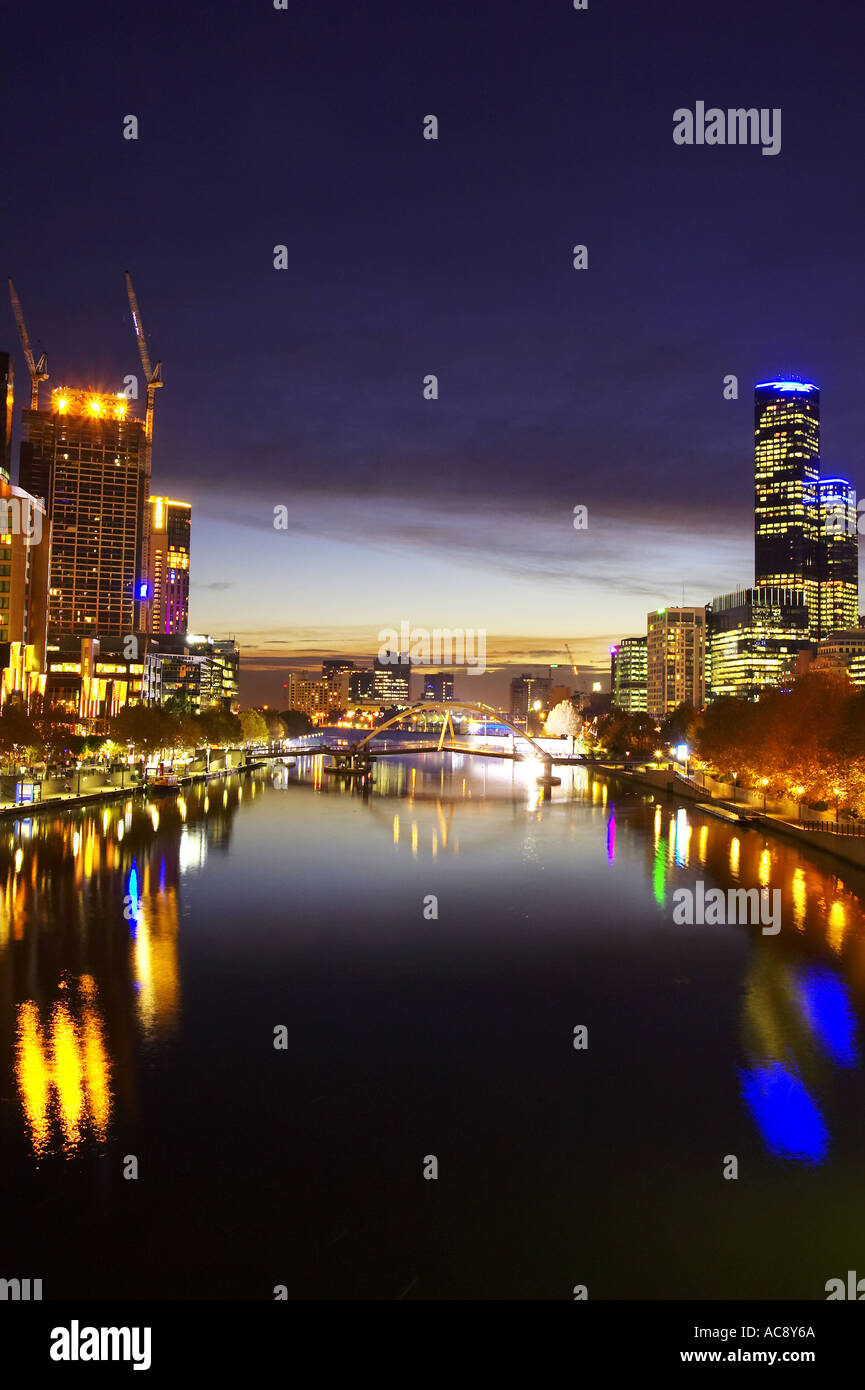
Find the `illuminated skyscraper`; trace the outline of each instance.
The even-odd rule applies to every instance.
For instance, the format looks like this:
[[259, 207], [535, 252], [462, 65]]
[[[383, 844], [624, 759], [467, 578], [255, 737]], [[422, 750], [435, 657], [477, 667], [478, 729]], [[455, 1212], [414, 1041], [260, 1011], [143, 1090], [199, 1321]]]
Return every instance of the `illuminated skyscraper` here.
[[797, 673], [802, 653], [811, 653], [809, 614], [801, 592], [762, 588], [737, 590], [713, 599], [709, 613], [710, 699], [728, 697], [755, 701], [765, 687], [787, 688]]
[[818, 576], [819, 508], [812, 505], [819, 477], [820, 417], [820, 394], [818, 386], [790, 378], [758, 384], [755, 390], [755, 586], [803, 593], [813, 636], [819, 623]]
[[405, 707], [409, 705], [409, 698], [411, 663], [407, 655], [403, 657], [394, 652], [388, 654], [389, 660], [382, 660], [376, 656], [374, 667], [375, 672], [373, 689], [374, 697], [387, 707]]
[[86, 636], [130, 634], [139, 629], [146, 582], [143, 572], [143, 521], [149, 493], [149, 467], [144, 422], [131, 417], [126, 397], [62, 387], [52, 390], [49, 408], [23, 411], [24, 436], [21, 444], [20, 477], [21, 487], [43, 500], [53, 526], [49, 596], [49, 633]]
[[154, 635], [185, 634], [188, 627], [191, 504], [161, 496], [150, 496], [145, 539], [145, 597], [142, 607], [142, 627]]
[[13, 413], [14, 366], [8, 353], [0, 352], [0, 412], [2, 416], [0, 420], [0, 474], [6, 482], [10, 481], [11, 442]]
[[647, 712], [647, 636], [625, 638], [610, 648], [611, 664], [611, 702], [613, 707], [629, 713]]
[[706, 611], [704, 607], [658, 609], [647, 616], [647, 713], [660, 720], [683, 703], [702, 709], [706, 695]]
[[819, 535], [817, 555], [818, 609], [816, 637], [821, 640], [830, 633], [856, 627], [858, 620], [858, 517], [855, 491], [849, 481], [837, 479], [823, 479], [817, 484], [816, 503], [819, 525]]

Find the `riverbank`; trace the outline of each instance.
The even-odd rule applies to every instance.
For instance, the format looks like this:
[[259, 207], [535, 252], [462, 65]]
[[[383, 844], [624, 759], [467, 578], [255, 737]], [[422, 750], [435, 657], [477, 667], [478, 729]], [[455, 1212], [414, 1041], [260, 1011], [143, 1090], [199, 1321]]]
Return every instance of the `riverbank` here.
[[[109, 786], [77, 792], [60, 792], [37, 801], [22, 803], [6, 802], [0, 803], [0, 819], [24, 819], [44, 812], [74, 809], [131, 797], [139, 797], [147, 794], [149, 784], [138, 782], [125, 786]], [[255, 770], [265, 765], [265, 759], [253, 762], [233, 765], [215, 769], [198, 771], [179, 778], [180, 787]]]
[[601, 768], [607, 775], [636, 785], [645, 786], [669, 796], [694, 801], [708, 814], [746, 828], [760, 828], [771, 831], [858, 868], [865, 868], [865, 837], [851, 836], [835, 833], [828, 822], [826, 830], [806, 828], [782, 814], [760, 810], [749, 804], [736, 803], [712, 795], [710, 791], [675, 770], [667, 768], [623, 768], [600, 764]]

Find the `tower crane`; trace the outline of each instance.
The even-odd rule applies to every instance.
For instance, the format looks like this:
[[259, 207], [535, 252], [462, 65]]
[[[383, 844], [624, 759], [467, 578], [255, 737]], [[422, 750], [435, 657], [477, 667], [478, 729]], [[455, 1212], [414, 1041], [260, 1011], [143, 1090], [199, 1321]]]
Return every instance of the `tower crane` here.
[[146, 381], [146, 405], [145, 432], [149, 456], [152, 437], [155, 389], [163, 386], [161, 361], [157, 361], [155, 368], [151, 368], [151, 364], [139, 308], [130, 273], [125, 273], [127, 293], [142, 365]]
[[21, 305], [11, 277], [9, 277], [9, 291], [20, 340], [31, 380], [31, 409], [38, 410], [39, 384], [49, 378], [46, 356], [43, 352], [35, 362]]
[[575, 676], [579, 674], [578, 667], [574, 659], [573, 654], [567, 642], [565, 642], [564, 646], [572, 666], [572, 672]]

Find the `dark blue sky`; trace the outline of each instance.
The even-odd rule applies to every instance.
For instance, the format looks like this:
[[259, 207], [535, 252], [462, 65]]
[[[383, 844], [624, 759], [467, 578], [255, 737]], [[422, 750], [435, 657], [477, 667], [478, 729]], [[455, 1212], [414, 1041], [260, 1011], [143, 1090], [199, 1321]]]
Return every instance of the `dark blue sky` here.
[[[559, 660], [567, 638], [590, 668], [615, 637], [644, 630], [646, 609], [685, 598], [695, 603], [752, 578], [752, 383], [787, 370], [821, 383], [824, 466], [865, 490], [862, 292], [865, 19], [848, 3], [615, 4], [592, 0], [584, 13], [567, 1], [356, 5], [315, 0], [194, 5], [154, 3], [144, 8], [47, 4], [6, 17], [3, 45], [3, 243], [37, 349], [48, 351], [52, 381], [116, 388], [138, 364], [122, 279], [132, 269], [153, 354], [165, 361], [154, 442], [154, 489], [193, 501], [192, 627], [235, 634], [244, 646], [247, 698], [277, 700], [283, 663], [348, 649], [371, 653], [384, 626], [481, 627], [502, 660]], [[706, 105], [782, 108], [782, 152], [766, 158], [757, 147], [677, 147], [672, 140], [674, 109]], [[21, 402], [25, 375], [8, 306], [0, 345], [15, 351]], [[437, 143], [422, 139], [423, 117], [433, 112], [441, 125]], [[439, 375], [439, 401], [422, 399], [425, 374]], [[575, 243], [589, 246], [589, 270], [571, 268]], [[288, 505], [289, 531], [273, 531], [273, 506]], [[722, 379], [739, 376], [740, 401], [723, 400]], [[122, 139], [124, 115], [139, 117], [139, 141]], [[589, 505], [589, 530], [573, 530], [575, 504]], [[288, 246], [289, 270], [273, 270], [273, 245]]]

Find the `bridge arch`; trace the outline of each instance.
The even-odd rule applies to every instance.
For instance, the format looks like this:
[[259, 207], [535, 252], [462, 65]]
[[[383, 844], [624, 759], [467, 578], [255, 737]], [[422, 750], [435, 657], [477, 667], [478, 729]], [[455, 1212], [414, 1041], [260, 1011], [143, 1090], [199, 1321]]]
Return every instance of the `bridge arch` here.
[[[443, 712], [447, 716], [457, 711], [480, 715], [488, 723], [495, 723], [503, 725], [515, 735], [529, 743], [542, 761], [552, 761], [552, 755], [541, 747], [531, 736], [513, 724], [511, 720], [499, 714], [489, 706], [458, 701], [422, 701], [401, 711], [373, 729], [361, 740], [353, 746], [353, 750], [360, 750], [375, 737], [388, 728], [413, 715], [422, 713]], [[443, 735], [448, 725], [447, 717], [443, 727]]]

